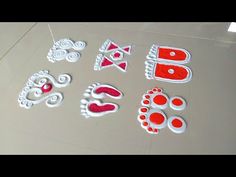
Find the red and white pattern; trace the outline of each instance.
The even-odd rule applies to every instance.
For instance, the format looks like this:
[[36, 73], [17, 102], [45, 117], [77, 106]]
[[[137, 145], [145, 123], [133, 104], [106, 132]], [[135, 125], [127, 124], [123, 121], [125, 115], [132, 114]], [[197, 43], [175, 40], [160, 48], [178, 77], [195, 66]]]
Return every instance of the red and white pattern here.
[[[96, 60], [94, 66], [94, 70], [95, 70], [99, 71], [108, 67], [114, 66], [116, 67], [123, 72], [126, 72], [127, 70], [127, 62], [125, 59], [124, 61], [125, 55], [131, 55], [131, 45], [123, 47], [118, 46], [117, 44], [112, 41], [108, 39], [104, 42], [104, 43], [99, 50], [101, 53], [97, 55]], [[106, 54], [111, 54], [108, 56], [106, 56]]]
[[114, 87], [110, 85], [106, 84], [95, 83], [91, 85], [85, 90], [84, 95], [85, 98], [81, 100], [81, 114], [87, 118], [92, 117], [99, 117], [105, 115], [109, 113], [113, 113], [117, 111], [118, 111], [119, 107], [117, 104], [108, 102], [102, 103], [102, 101], [97, 99], [103, 99], [107, 97], [109, 97], [115, 99], [120, 99], [123, 97], [123, 93], [121, 91]]
[[180, 111], [185, 109], [186, 107], [186, 103], [184, 99], [178, 96], [171, 97], [171, 99], [170, 100], [166, 94], [165, 94], [161, 88], [156, 87], [151, 90], [148, 90], [142, 97], [141, 103], [142, 107], [139, 108], [138, 113], [138, 118], [137, 118], [141, 125], [141, 127], [145, 129], [148, 133], [153, 134], [157, 134], [161, 131], [159, 130], [165, 128], [168, 123], [168, 127], [175, 133], [183, 133], [186, 128], [186, 124], [182, 117], [176, 116], [171, 116], [168, 120], [167, 118], [164, 111], [169, 105], [172, 109]]
[[186, 83], [190, 81], [192, 77], [192, 72], [190, 68], [181, 64], [183, 64], [190, 62], [191, 57], [190, 53], [187, 50], [178, 48], [163, 46], [161, 46], [153, 45], [149, 52], [147, 56], [148, 61], [145, 61], [146, 68], [145, 71], [145, 75], [147, 79], [153, 79], [167, 82], [176, 83]]
[[186, 130], [187, 125], [183, 118], [182, 118], [179, 116], [172, 116], [168, 119], [168, 123], [167, 123], [170, 130], [175, 133], [177, 134], [184, 133]]

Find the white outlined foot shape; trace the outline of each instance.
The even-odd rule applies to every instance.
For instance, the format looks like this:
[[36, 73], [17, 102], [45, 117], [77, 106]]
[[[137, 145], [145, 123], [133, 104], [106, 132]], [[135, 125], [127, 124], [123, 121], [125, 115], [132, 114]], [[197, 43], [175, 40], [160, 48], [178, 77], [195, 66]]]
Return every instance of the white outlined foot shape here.
[[158, 88], [155, 88], [149, 91], [147, 91], [147, 93], [143, 95], [143, 98], [141, 102], [142, 105], [145, 106], [153, 108], [161, 109], [165, 109], [167, 108], [169, 103], [169, 99], [167, 95], [164, 93], [163, 93], [162, 89]]
[[116, 104], [112, 103], [101, 103], [101, 101], [97, 100], [92, 100], [82, 99], [81, 102], [81, 114], [87, 118], [92, 117], [100, 117], [107, 114], [116, 112], [119, 108], [120, 107]]
[[[55, 42], [53, 46], [49, 51], [47, 57], [49, 61], [54, 63], [54, 62], [63, 60], [67, 60], [69, 62], [75, 62], [79, 60], [81, 56], [80, 52], [77, 51], [82, 51], [86, 47], [86, 43], [83, 41], [79, 41], [75, 42], [72, 40], [66, 38], [64, 39], [60, 39], [59, 41]], [[75, 51], [70, 51], [73, 49]]]
[[179, 116], [171, 116], [168, 120], [168, 126], [171, 131], [177, 134], [179, 134], [185, 132], [187, 126], [185, 121], [184, 120], [184, 119]]
[[172, 47], [164, 46], [153, 45], [150, 50], [148, 56], [147, 54], [147, 59], [155, 60], [163, 62], [167, 62], [179, 64], [185, 64], [189, 62], [191, 58], [191, 57], [190, 53], [186, 50], [185, 49]]
[[153, 79], [167, 82], [176, 83], [185, 83], [190, 81], [192, 77], [192, 73], [190, 69], [186, 66], [183, 65], [173, 64], [165, 62], [159, 62], [152, 60], [147, 60], [149, 61], [145, 61], [146, 68], [145, 71], [145, 75], [147, 79]]
[[51, 92], [53, 88], [53, 87], [60, 88], [65, 87], [69, 85], [71, 81], [71, 76], [67, 74], [60, 74], [57, 80], [46, 70], [42, 70], [32, 75], [28, 80], [25, 87], [24, 87], [19, 95], [18, 101], [20, 106], [26, 108], [26, 109], [30, 109], [33, 105], [38, 104], [45, 101], [46, 105], [49, 107], [56, 107], [60, 105], [62, 103], [63, 99], [63, 94], [59, 92]]
[[84, 96], [87, 97], [92, 96], [94, 98], [98, 99], [102, 99], [106, 97], [110, 97], [114, 99], [121, 99], [123, 97], [123, 93], [116, 88], [110, 85], [106, 84], [95, 83], [91, 85], [85, 90]]

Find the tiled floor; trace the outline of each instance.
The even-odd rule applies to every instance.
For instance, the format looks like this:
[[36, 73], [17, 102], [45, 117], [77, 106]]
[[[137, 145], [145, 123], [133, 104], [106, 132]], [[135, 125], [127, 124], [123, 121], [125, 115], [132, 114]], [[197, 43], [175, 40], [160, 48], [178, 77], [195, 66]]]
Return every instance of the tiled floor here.
[[[82, 57], [77, 63], [71, 63], [64, 61], [53, 63], [48, 62], [46, 55], [53, 42], [47, 23], [0, 23], [0, 69], [1, 81], [0, 90], [1, 94], [0, 109], [0, 154], [18, 153], [57, 154], [195, 154], [236, 154], [236, 117], [235, 95], [236, 85], [236, 61], [235, 57], [236, 51], [236, 33], [227, 33], [228, 23], [50, 23], [55, 40], [67, 37], [76, 40], [85, 40], [88, 45], [82, 53]], [[170, 95], [180, 95], [187, 99], [188, 105], [187, 109], [181, 114], [188, 122], [188, 129], [184, 134], [176, 135], [166, 128], [158, 135], [150, 135], [143, 130], [137, 120], [137, 111], [139, 107], [142, 94], [157, 85], [161, 87]], [[192, 61], [187, 65], [193, 70], [193, 78], [191, 82], [184, 84], [174, 84], [146, 79], [144, 75], [144, 62], [148, 51], [153, 43], [185, 48], [192, 53]], [[49, 108], [43, 103], [36, 106], [29, 110], [19, 107], [17, 100], [19, 93], [30, 76], [41, 69], [47, 69], [55, 76], [61, 73], [68, 73], [72, 75], [72, 82], [70, 86], [62, 89], [65, 98], [63, 104], [57, 108]], [[123, 99], [116, 101], [120, 106], [120, 110], [116, 113], [107, 115], [103, 117], [88, 120], [80, 115], [80, 101], [83, 97], [83, 93], [87, 86], [97, 81], [109, 83], [122, 90], [125, 95]], [[134, 49], [132, 55], [128, 57], [128, 73], [123, 73], [112, 67], [99, 72], [92, 69], [100, 46], [108, 38], [112, 39], [121, 45], [134, 44]], [[167, 116], [177, 113], [168, 109]]]

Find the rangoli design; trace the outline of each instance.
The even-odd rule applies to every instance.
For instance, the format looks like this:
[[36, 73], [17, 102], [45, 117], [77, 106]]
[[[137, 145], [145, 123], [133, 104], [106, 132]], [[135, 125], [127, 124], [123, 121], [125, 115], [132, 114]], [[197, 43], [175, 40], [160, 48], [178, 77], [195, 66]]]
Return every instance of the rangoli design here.
[[181, 111], [185, 109], [186, 107], [186, 102], [182, 97], [176, 96], [170, 98], [165, 94], [161, 88], [156, 87], [151, 90], [147, 91], [147, 93], [143, 95], [143, 97], [141, 102], [141, 106], [138, 111], [138, 120], [140, 123], [142, 128], [144, 128], [148, 133], [153, 134], [157, 134], [161, 131], [159, 130], [168, 126], [170, 130], [174, 132], [175, 133], [183, 133], [186, 129], [187, 126], [185, 120], [181, 117], [177, 115], [172, 116], [168, 118], [167, 117], [164, 111], [168, 106], [173, 109], [177, 111]]
[[59, 75], [57, 81], [51, 74], [50, 75], [48, 70], [42, 70], [32, 75], [28, 80], [25, 87], [24, 87], [19, 95], [18, 101], [20, 106], [24, 108], [29, 109], [34, 105], [38, 104], [45, 101], [46, 105], [49, 107], [55, 107], [59, 106], [62, 102], [64, 97], [62, 93], [58, 92], [52, 92], [53, 88], [61, 88], [65, 87], [69, 85], [71, 81], [71, 76], [67, 74], [63, 74]]
[[63, 39], [62, 39], [54, 43], [53, 47], [49, 50], [47, 57], [49, 61], [54, 63], [54, 62], [63, 60], [67, 60], [69, 62], [75, 62], [79, 60], [81, 56], [81, 55], [79, 51], [85, 50], [83, 49], [86, 47], [86, 43], [83, 41], [79, 41], [75, 42], [69, 39], [65, 39], [67, 38]]
[[104, 43], [99, 50], [101, 53], [97, 55], [96, 60], [94, 66], [94, 70], [98, 70], [98, 71], [106, 68], [109, 67], [115, 66], [116, 67], [123, 72], [126, 72], [127, 70], [127, 62], [128, 61], [124, 60], [126, 55], [131, 55], [131, 45], [121, 47], [109, 39], [107, 39]]
[[120, 99], [123, 97], [123, 93], [121, 91], [114, 87], [110, 85], [106, 84], [95, 83], [91, 85], [85, 90], [84, 95], [85, 98], [81, 100], [81, 114], [87, 118], [92, 117], [99, 117], [107, 114], [116, 112], [119, 108], [119, 107], [117, 104], [108, 102], [107, 103], [103, 103], [100, 99], [105, 99], [103, 98], [109, 97], [115, 99]]
[[176, 83], [186, 83], [190, 81], [192, 77], [192, 72], [190, 68], [182, 64], [185, 64], [189, 62], [190, 62], [191, 57], [190, 53], [187, 50], [179, 48], [170, 47], [164, 46], [153, 45], [150, 50], [148, 55], [147, 56], [147, 61], [145, 61], [146, 68], [145, 71], [145, 75], [147, 79], [153, 79], [167, 82]]

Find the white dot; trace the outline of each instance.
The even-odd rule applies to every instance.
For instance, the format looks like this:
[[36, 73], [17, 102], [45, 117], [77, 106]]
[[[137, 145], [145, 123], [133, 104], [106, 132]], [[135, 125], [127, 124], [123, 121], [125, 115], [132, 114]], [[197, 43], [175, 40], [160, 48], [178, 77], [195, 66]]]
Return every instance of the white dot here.
[[172, 56], [175, 56], [175, 52], [171, 51], [173, 52], [170, 52], [171, 57]]
[[168, 71], [171, 75], [172, 73], [173, 75], [174, 71], [173, 69], [169, 69]]

